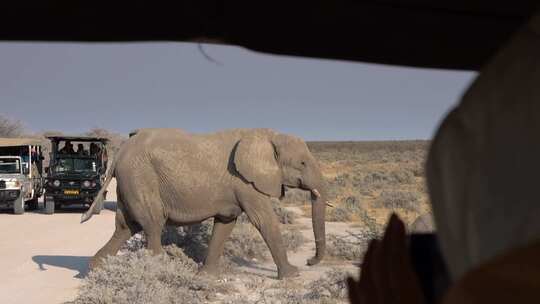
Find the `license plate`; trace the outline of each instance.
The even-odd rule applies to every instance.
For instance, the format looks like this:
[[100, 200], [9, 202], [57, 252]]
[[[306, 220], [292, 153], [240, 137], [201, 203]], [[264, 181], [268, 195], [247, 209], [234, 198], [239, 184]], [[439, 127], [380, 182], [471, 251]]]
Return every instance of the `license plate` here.
[[64, 194], [67, 195], [77, 195], [79, 194], [79, 190], [64, 190]]

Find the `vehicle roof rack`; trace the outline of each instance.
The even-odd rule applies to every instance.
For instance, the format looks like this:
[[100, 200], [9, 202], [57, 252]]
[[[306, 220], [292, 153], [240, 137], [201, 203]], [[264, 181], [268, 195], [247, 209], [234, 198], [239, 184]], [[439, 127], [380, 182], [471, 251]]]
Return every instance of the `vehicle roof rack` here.
[[68, 140], [73, 141], [90, 142], [94, 142], [98, 141], [104, 143], [108, 143], [109, 139], [101, 137], [80, 136], [48, 136], [47, 138], [52, 141], [59, 141]]
[[19, 146], [38, 145], [42, 145], [42, 143], [39, 139], [31, 138], [0, 138], [0, 147], [12, 147]]

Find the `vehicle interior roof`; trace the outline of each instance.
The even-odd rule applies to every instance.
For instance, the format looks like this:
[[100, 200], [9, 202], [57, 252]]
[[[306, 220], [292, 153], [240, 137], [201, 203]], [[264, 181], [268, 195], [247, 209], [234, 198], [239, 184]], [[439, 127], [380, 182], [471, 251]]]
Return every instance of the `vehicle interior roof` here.
[[101, 42], [156, 41], [207, 41], [241, 46], [257, 51], [277, 54], [347, 60], [408, 66], [453, 69], [478, 70], [510, 36], [538, 7], [538, 0], [493, 1], [481, 0], [446, 0], [440, 1], [418, 0], [366, 0], [362, 1], [344, 0], [250, 1], [246, 0], [228, 1], [215, 0], [197, 1], [178, 0], [98, 1], [45, 0], [41, 1], [9, 1], [2, 5], [3, 16], [0, 20], [0, 40], [37, 41], [78, 41]]

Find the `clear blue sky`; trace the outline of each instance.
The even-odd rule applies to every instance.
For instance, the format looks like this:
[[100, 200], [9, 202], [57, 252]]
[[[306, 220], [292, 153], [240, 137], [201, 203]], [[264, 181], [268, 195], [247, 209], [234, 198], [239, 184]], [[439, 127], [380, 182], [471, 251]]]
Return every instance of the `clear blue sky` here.
[[307, 140], [355, 140], [422, 139], [430, 138], [443, 115], [459, 98], [475, 73], [393, 67], [380, 65], [266, 55], [252, 52], [237, 47], [204, 45], [205, 51], [222, 65], [208, 61], [198, 50], [197, 45], [180, 43], [90, 44], [0, 43], [0, 113], [23, 122], [30, 131], [58, 130], [68, 133], [79, 133], [94, 127], [100, 127], [123, 133], [142, 127], [177, 127], [193, 132], [207, 132], [225, 128], [248, 127], [267, 127], [301, 136]]

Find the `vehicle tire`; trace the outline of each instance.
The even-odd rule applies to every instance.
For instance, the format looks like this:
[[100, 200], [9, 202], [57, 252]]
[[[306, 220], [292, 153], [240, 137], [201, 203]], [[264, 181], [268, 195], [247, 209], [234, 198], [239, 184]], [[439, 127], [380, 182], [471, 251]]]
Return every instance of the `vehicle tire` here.
[[25, 204], [24, 202], [22, 192], [17, 199], [13, 202], [13, 208], [14, 214], [21, 215], [19, 214], [24, 214], [25, 210]]
[[45, 198], [44, 202], [45, 208], [44, 214], [53, 214], [55, 210], [55, 202], [52, 200]]
[[38, 199], [36, 198], [33, 199], [27, 202], [28, 208], [30, 210], [37, 210], [38, 208]]

